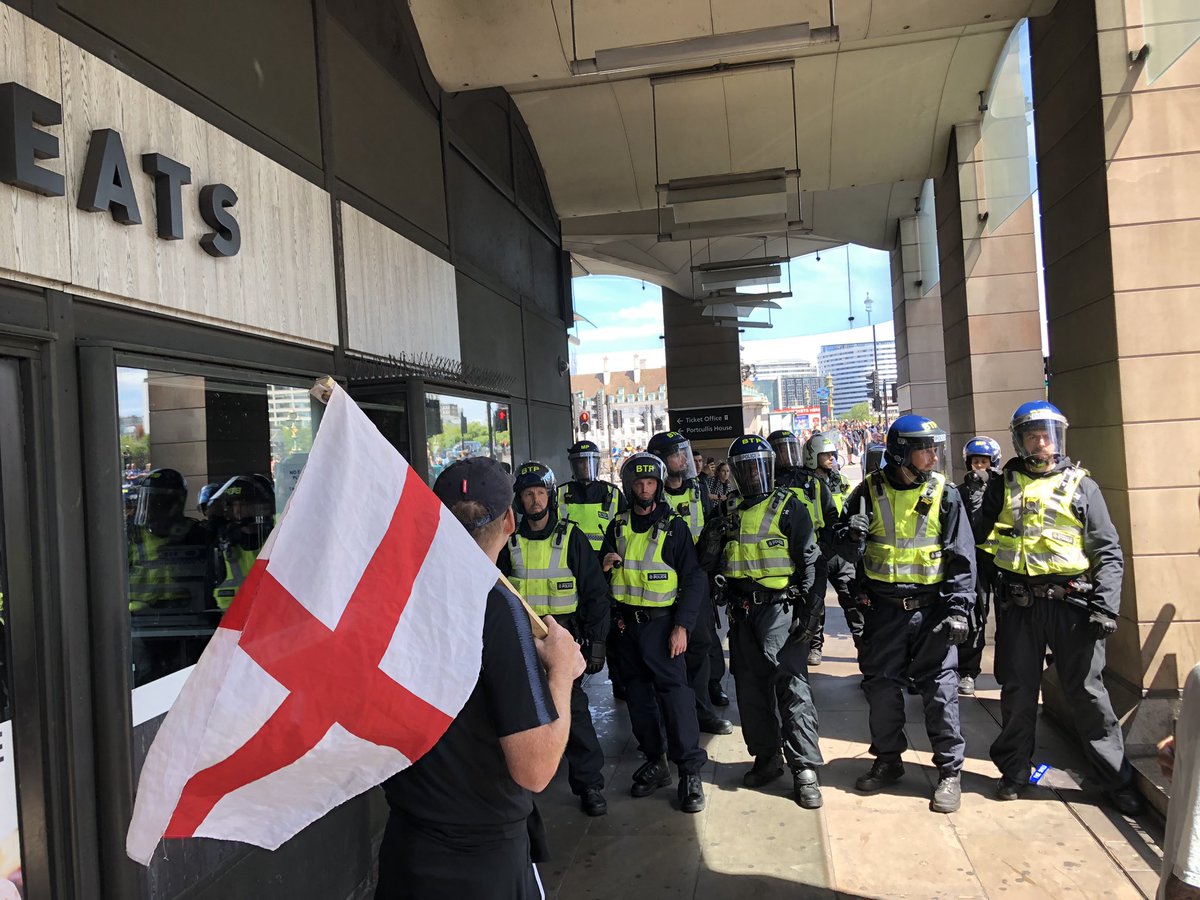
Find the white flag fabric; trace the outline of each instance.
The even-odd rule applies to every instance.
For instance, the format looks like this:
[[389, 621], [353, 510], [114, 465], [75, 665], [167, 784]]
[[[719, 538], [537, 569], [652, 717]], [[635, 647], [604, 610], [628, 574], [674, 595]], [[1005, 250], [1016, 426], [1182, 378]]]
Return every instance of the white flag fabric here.
[[341, 388], [335, 386], [303, 474], [257, 561], [158, 732], [141, 773], [127, 841], [127, 855], [146, 866], [161, 838], [204, 837], [241, 841], [272, 850], [336, 806], [407, 767], [434, 745], [461, 709], [478, 679], [486, 595], [499, 578], [497, 569], [444, 506]]

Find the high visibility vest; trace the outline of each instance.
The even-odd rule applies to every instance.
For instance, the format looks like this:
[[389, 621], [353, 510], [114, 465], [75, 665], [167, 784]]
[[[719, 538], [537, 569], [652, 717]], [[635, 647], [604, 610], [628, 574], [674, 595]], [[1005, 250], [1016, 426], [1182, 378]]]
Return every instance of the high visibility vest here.
[[944, 580], [944, 562], [941, 532], [940, 508], [946, 482], [945, 476], [934, 472], [921, 489], [896, 490], [881, 472], [868, 475], [868, 484], [874, 500], [863, 561], [864, 571], [868, 578], [879, 582], [933, 585]]
[[214, 595], [218, 608], [225, 611], [229, 608], [257, 558], [257, 552], [227, 544], [222, 550], [222, 555], [225, 565], [225, 578], [215, 590]]
[[794, 489], [779, 489], [750, 508], [740, 510], [736, 539], [728, 541], [723, 548], [722, 572], [729, 578], [751, 578], [764, 589], [781, 590], [787, 587], [795, 570], [794, 563], [790, 555], [789, 539], [780, 526], [783, 512], [790, 493], [794, 493]]
[[839, 473], [833, 472], [829, 478], [827, 485], [830, 491], [834, 505], [839, 516], [843, 512], [844, 505], [850, 491], [850, 482]]
[[605, 531], [618, 510], [619, 495], [615, 486], [609, 486], [606, 499], [602, 502], [596, 503], [568, 502], [570, 484], [564, 484], [558, 488], [558, 502], [561, 517], [569, 519], [576, 524], [592, 546], [593, 551], [598, 552], [601, 547]]
[[675, 495], [664, 490], [665, 498], [676, 514], [684, 518], [694, 542], [698, 540], [704, 527], [703, 502], [699, 485], [693, 480], [685, 493]]
[[205, 569], [203, 547], [189, 543], [179, 543], [170, 538], [155, 535], [146, 528], [137, 528], [129, 542], [129, 584], [128, 607], [130, 612], [140, 612], [159, 605], [177, 609], [193, 608], [200, 611], [205, 605], [200, 594], [204, 591]]
[[1006, 473], [1006, 503], [997, 520], [995, 533], [997, 540], [996, 565], [1004, 570], [1027, 576], [1050, 575], [1077, 575], [1088, 571], [1091, 565], [1084, 548], [1084, 526], [1072, 509], [1071, 502], [1088, 471], [1081, 467], [1072, 466], [1052, 476], [1034, 478], [1012, 469]]
[[821, 487], [819, 479], [815, 475], [809, 474], [804, 476], [805, 480], [802, 485], [790, 487], [789, 491], [803, 504], [808, 512], [814, 531], [824, 527], [823, 509], [820, 500], [820, 493]]
[[510, 537], [508, 546], [512, 572], [510, 577], [513, 585], [539, 616], [550, 615], [564, 615], [575, 612], [578, 606], [577, 579], [568, 565], [569, 534], [574, 524], [561, 519], [555, 526], [550, 536], [542, 539], [531, 539], [515, 533]]
[[669, 513], [644, 532], [635, 532], [629, 524], [629, 512], [619, 514], [616, 520], [616, 548], [623, 561], [621, 566], [611, 571], [611, 593], [616, 602], [632, 606], [647, 607], [665, 607], [674, 604], [678, 590], [678, 573], [663, 560], [664, 542], [670, 531], [675, 514]]

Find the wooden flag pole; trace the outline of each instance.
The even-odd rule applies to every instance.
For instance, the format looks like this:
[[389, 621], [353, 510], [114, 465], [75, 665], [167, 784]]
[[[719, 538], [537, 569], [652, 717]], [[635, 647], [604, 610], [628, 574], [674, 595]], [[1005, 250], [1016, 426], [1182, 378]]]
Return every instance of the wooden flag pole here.
[[[505, 576], [501, 573], [498, 580], [519, 599], [529, 618], [532, 632], [535, 638], [542, 639], [548, 637], [548, 627]], [[317, 379], [310, 391], [312, 397], [327, 405], [332, 395], [335, 382], [331, 376], [324, 376]]]

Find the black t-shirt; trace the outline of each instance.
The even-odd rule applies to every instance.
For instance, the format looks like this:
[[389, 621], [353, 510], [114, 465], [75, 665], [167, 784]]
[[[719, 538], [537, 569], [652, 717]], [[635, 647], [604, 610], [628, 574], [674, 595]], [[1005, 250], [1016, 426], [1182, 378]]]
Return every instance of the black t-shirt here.
[[533, 794], [512, 780], [499, 738], [550, 723], [558, 718], [543, 670], [537, 655], [527, 616], [519, 600], [499, 584], [488, 594], [483, 631], [482, 665], [478, 681], [466, 704], [444, 735], [424, 757], [383, 784], [391, 810], [417, 825], [450, 826], [457, 835], [477, 833], [486, 840], [523, 833], [533, 808]]

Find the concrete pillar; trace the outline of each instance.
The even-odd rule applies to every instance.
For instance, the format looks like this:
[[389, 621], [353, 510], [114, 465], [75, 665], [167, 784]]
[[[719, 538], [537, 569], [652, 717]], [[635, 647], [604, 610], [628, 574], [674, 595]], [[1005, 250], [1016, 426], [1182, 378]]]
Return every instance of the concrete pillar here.
[[209, 468], [207, 450], [207, 410], [204, 378], [160, 372], [147, 372], [148, 407], [146, 424], [150, 447], [150, 465], [154, 468], [171, 468], [181, 473], [188, 483], [188, 497], [185, 513], [197, 516], [196, 501], [199, 490], [207, 481]]
[[896, 243], [891, 253], [893, 314], [897, 361], [897, 399], [900, 414], [914, 413], [926, 416], [945, 427], [948, 417], [946, 370], [943, 341], [942, 315], [939, 286], [935, 285], [926, 294], [924, 281], [931, 276], [921, 270], [921, 239], [917, 216], [900, 220]]
[[951, 442], [949, 460], [955, 482], [964, 475], [961, 448], [976, 434], [990, 435], [1008, 452], [1008, 425], [1012, 413], [1021, 403], [1044, 396], [1044, 365], [1041, 346], [1041, 322], [1032, 198], [1001, 223], [985, 221], [989, 211], [979, 124], [970, 123], [953, 128], [946, 169], [935, 185], [940, 273], [941, 321], [945, 330], [944, 342]]
[[[684, 409], [702, 407], [742, 406], [742, 393], [739, 332], [736, 328], [718, 327], [689, 299], [665, 288], [662, 292], [668, 401], [670, 409]], [[726, 455], [731, 437], [711, 440], [693, 440], [694, 447], [720, 459]]]
[[1200, 556], [1200, 517], [1196, 516], [1200, 489], [1196, 447], [1200, 445], [1200, 200], [1200, 46], [1193, 46], [1151, 86], [1143, 61], [1131, 65], [1128, 53], [1156, 40], [1143, 29], [1138, 0], [1060, 0], [1050, 15], [1030, 21], [1050, 351], [1050, 397], [1070, 418], [1069, 449], [1099, 480], [1121, 536], [1127, 563], [1121, 627], [1107, 645], [1111, 683], [1125, 689], [1121, 712], [1142, 701], [1129, 723], [1133, 753], [1167, 733], [1167, 715], [1187, 672], [1200, 658]]

